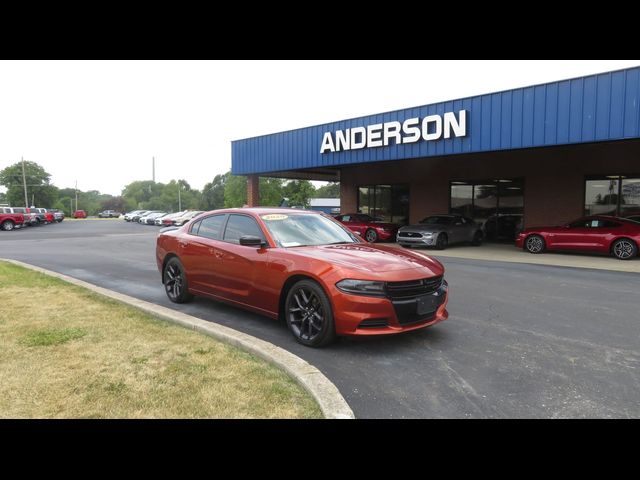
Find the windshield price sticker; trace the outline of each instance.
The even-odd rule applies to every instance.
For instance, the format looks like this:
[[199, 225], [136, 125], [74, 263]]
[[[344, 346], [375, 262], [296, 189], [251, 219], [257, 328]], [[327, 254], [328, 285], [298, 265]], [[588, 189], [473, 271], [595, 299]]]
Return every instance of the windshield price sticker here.
[[270, 214], [266, 215], [262, 215], [261, 218], [264, 220], [270, 221], [277, 220], [283, 220], [288, 218], [288, 215], [280, 214]]

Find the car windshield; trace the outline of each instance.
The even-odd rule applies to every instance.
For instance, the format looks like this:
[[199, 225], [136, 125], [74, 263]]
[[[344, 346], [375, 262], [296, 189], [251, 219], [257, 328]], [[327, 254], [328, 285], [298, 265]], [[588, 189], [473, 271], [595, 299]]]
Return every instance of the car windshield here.
[[313, 245], [321, 245], [347, 243], [358, 243], [357, 237], [335, 222], [321, 215], [311, 214], [262, 214], [261, 218], [278, 246], [283, 247], [293, 247]]
[[420, 221], [419, 223], [423, 224], [436, 225], [434, 224], [444, 225], [448, 225], [452, 223], [453, 223], [453, 217], [447, 216], [429, 216]]

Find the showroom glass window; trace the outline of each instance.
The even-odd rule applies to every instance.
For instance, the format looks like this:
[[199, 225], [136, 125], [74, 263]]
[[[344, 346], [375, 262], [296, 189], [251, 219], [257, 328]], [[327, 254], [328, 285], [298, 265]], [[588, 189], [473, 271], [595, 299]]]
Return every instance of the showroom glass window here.
[[626, 216], [640, 214], [640, 175], [632, 175], [628, 176], [620, 175], [611, 175], [607, 176], [596, 176], [588, 177], [585, 182], [585, 215], [603, 215]]
[[379, 221], [402, 224], [407, 224], [409, 220], [409, 189], [408, 185], [396, 184], [398, 185], [382, 185], [360, 186], [358, 189], [358, 210], [360, 213], [367, 214]]
[[469, 217], [482, 226], [485, 236], [489, 240], [500, 240], [511, 241], [523, 227], [524, 201], [524, 178], [512, 178], [510, 179], [492, 179], [481, 181], [452, 181], [450, 185], [450, 213]]

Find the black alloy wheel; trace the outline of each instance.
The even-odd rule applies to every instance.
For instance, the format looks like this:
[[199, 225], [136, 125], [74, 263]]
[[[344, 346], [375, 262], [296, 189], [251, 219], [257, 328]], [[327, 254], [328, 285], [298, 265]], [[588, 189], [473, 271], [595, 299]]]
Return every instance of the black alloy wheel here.
[[448, 238], [446, 234], [442, 233], [438, 235], [436, 242], [436, 248], [439, 250], [443, 250], [447, 248], [448, 244]]
[[365, 240], [370, 243], [374, 243], [378, 240], [378, 236], [377, 232], [373, 229], [368, 229], [365, 233]]
[[188, 286], [186, 276], [182, 265], [177, 257], [173, 257], [166, 263], [163, 273], [163, 282], [167, 296], [173, 303], [184, 303], [190, 301], [193, 297], [188, 291]]
[[331, 342], [335, 336], [335, 330], [332, 309], [327, 296], [321, 287], [315, 282], [311, 280], [300, 280], [288, 292], [285, 303], [285, 316], [287, 324], [295, 339], [304, 345], [312, 347], [321, 347]]
[[621, 260], [628, 260], [636, 256], [638, 252], [638, 248], [636, 243], [629, 239], [623, 238], [615, 241], [612, 246], [612, 252], [615, 257]]
[[525, 241], [525, 249], [532, 254], [536, 254], [544, 252], [546, 247], [544, 239], [539, 235], [532, 235], [527, 237]]

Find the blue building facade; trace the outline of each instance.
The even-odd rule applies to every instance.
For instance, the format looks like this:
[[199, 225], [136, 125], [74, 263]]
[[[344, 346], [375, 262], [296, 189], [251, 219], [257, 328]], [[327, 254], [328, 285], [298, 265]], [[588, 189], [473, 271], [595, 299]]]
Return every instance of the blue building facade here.
[[[583, 213], [608, 213], [623, 214], [635, 209], [635, 196], [636, 178], [640, 178], [640, 157], [638, 147], [640, 136], [640, 67], [632, 68], [371, 115], [240, 140], [232, 142], [232, 173], [238, 175], [259, 175], [341, 181], [342, 210], [358, 210], [401, 223], [418, 220], [425, 214], [447, 211], [459, 211], [484, 222], [505, 215], [522, 216], [522, 225], [551, 221], [561, 221]], [[511, 192], [502, 185], [511, 183]], [[563, 205], [552, 205], [554, 200]]]

